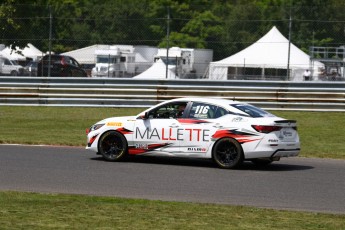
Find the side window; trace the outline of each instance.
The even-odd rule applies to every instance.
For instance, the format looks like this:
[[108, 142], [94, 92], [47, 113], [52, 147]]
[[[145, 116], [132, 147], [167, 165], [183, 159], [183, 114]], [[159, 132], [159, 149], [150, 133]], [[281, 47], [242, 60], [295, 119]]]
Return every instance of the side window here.
[[65, 62], [71, 65], [73, 65], [73, 60], [72, 59], [68, 57], [64, 57]]
[[232, 106], [241, 111], [247, 114], [251, 117], [270, 117], [275, 116], [263, 110], [252, 105], [246, 104], [233, 104]]
[[213, 118], [218, 118], [230, 113], [229, 111], [221, 107], [218, 107], [215, 113], [215, 117]]
[[218, 106], [213, 105], [204, 103], [194, 102], [191, 109], [189, 114], [189, 118], [206, 119], [212, 119], [216, 118], [216, 113]]
[[161, 106], [150, 111], [149, 111], [148, 115], [150, 119], [154, 118], [155, 119], [169, 119], [169, 118], [173, 119], [182, 117], [183, 115], [184, 110], [187, 104], [187, 102], [175, 102], [171, 103], [165, 104]]

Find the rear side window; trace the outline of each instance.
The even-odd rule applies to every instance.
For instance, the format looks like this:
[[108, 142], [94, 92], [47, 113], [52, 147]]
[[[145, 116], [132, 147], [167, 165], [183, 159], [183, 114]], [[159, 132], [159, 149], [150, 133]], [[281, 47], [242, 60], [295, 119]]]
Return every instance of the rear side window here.
[[232, 106], [237, 109], [243, 112], [251, 117], [255, 117], [253, 118], [260, 117], [274, 117], [274, 115], [263, 110], [259, 108], [252, 105], [246, 104], [234, 104], [230, 106]]
[[218, 118], [227, 114], [229, 114], [229, 111], [223, 108], [212, 104], [197, 102], [193, 102], [188, 118], [207, 119], [214, 119]]

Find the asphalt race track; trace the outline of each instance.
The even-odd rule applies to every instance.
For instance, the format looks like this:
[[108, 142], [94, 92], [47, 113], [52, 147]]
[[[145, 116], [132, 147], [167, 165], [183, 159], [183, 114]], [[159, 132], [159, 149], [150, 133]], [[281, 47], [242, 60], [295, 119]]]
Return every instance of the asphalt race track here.
[[264, 168], [257, 167], [250, 163], [245, 163], [239, 170], [230, 170], [218, 169], [211, 161], [203, 160], [194, 160], [148, 157], [136, 157], [126, 162], [107, 162], [93, 153], [82, 148], [72, 147], [57, 147], [0, 145], [0, 190], [5, 191], [12, 190], [51, 193], [85, 194], [137, 198], [173, 201], [184, 201], [255, 206], [281, 209], [298, 210], [345, 214], [345, 160], [339, 160], [299, 158], [283, 159]]

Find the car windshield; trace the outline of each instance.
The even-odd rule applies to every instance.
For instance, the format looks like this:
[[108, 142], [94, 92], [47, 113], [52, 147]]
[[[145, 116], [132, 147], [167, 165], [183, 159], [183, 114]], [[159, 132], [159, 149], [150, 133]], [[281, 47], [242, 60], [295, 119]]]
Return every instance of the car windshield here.
[[258, 117], [273, 117], [276, 116], [263, 110], [254, 106], [247, 104], [232, 104], [231, 106], [243, 112], [251, 117], [257, 118]]

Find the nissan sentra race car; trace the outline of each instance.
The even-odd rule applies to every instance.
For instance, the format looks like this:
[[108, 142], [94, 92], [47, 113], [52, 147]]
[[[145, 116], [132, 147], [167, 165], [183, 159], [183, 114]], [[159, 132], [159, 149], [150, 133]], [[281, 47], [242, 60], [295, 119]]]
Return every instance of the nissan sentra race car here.
[[167, 101], [154, 106], [135, 116], [119, 117], [108, 118], [98, 122], [87, 129], [87, 149], [91, 150], [100, 154], [108, 161], [119, 161], [130, 155], [152, 155], [182, 157], [211, 158], [220, 168], [236, 168], [246, 159], [256, 164], [265, 165], [284, 157], [298, 156], [300, 149], [300, 143], [297, 131], [297, 124], [295, 120], [289, 120], [278, 117], [250, 104], [224, 99], [190, 98], [180, 98]]

